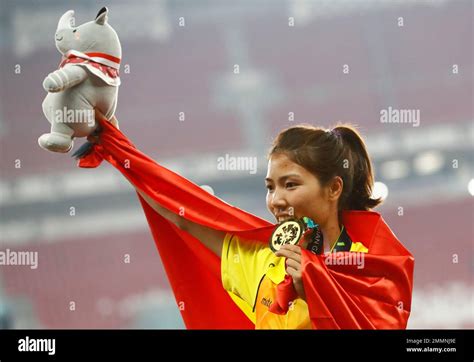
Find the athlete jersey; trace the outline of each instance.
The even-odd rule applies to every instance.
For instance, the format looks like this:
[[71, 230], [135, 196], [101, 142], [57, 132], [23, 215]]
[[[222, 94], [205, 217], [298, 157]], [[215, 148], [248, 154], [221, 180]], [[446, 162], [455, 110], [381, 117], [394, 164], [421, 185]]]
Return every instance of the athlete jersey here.
[[[221, 270], [223, 286], [239, 307], [255, 325], [256, 329], [312, 329], [307, 303], [303, 299], [298, 298], [291, 302], [287, 313], [283, 315], [276, 314], [269, 311], [271, 304], [275, 301], [277, 285], [283, 281], [286, 275], [285, 258], [276, 256], [265, 243], [249, 241], [228, 233], [224, 239], [221, 260]], [[367, 252], [368, 250], [362, 243], [352, 243], [343, 226], [339, 237], [331, 252], [349, 251], [354, 252]]]

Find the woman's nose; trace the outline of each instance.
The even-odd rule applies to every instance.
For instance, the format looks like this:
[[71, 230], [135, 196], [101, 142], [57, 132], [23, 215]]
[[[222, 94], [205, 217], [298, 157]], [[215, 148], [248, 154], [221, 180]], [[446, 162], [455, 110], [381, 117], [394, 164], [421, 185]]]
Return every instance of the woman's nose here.
[[272, 207], [276, 208], [283, 209], [285, 208], [287, 204], [283, 194], [282, 192], [278, 192], [276, 189], [272, 195], [271, 202]]

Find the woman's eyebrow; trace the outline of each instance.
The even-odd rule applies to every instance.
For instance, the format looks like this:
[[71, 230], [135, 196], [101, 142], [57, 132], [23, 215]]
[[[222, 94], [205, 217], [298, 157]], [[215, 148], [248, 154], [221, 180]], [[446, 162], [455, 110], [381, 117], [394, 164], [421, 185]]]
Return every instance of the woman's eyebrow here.
[[[291, 177], [295, 177], [299, 178], [301, 176], [297, 174], [289, 174], [287, 175], [281, 176], [279, 179], [280, 182], [282, 182]], [[265, 181], [269, 182], [273, 182], [274, 181], [270, 178], [268, 177], [264, 179], [266, 180]]]

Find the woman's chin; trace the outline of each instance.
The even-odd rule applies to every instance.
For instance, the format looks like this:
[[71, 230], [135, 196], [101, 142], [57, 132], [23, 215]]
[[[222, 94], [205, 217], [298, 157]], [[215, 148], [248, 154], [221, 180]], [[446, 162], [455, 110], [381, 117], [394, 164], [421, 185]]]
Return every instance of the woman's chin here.
[[278, 223], [280, 223], [284, 222], [288, 220], [294, 219], [296, 217], [294, 216], [287, 216], [283, 217], [279, 217], [277, 220]]

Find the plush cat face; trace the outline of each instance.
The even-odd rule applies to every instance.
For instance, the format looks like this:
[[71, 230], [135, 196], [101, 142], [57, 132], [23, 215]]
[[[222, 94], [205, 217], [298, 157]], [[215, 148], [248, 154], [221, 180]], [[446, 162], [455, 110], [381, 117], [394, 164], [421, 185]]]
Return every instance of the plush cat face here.
[[109, 54], [117, 58], [121, 58], [121, 47], [118, 36], [115, 31], [107, 22], [108, 9], [104, 6], [99, 12], [95, 20], [75, 27], [73, 26], [74, 10], [69, 10], [60, 18], [55, 36], [56, 46], [59, 51], [64, 54], [70, 50], [74, 50], [86, 53], [93, 52], [97, 52]]

